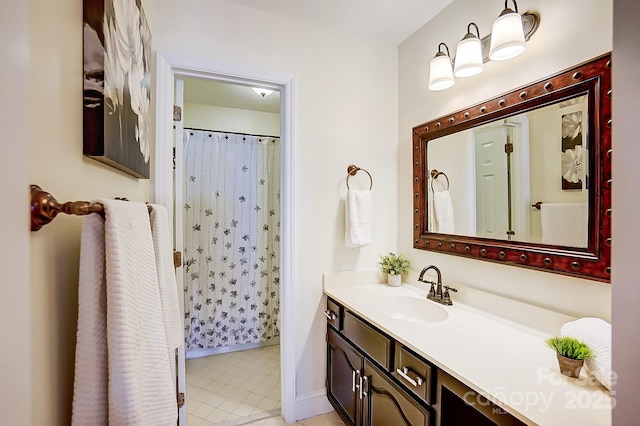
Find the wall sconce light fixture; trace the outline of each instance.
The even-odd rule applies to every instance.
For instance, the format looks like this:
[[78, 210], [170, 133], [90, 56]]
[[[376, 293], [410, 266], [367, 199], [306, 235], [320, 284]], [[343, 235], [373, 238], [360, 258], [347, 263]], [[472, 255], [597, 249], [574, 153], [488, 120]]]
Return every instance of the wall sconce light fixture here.
[[[455, 77], [467, 77], [475, 75], [483, 71], [483, 63], [492, 60], [504, 60], [512, 58], [522, 53], [525, 49], [525, 44], [538, 29], [540, 21], [540, 15], [535, 12], [525, 12], [520, 16], [516, 1], [512, 0], [515, 11], [507, 7], [508, 0], [505, 0], [505, 7], [498, 18], [494, 21], [491, 34], [481, 38], [478, 26], [473, 22], [468, 25], [466, 34], [457, 46], [455, 58], [451, 58], [447, 45], [443, 43], [439, 44], [437, 53], [430, 63], [429, 72], [429, 90], [436, 91], [447, 89], [455, 84]], [[441, 46], [445, 46], [447, 54], [441, 52]], [[476, 34], [471, 32], [472, 25], [476, 29]], [[454, 64], [452, 73], [451, 64]]]
[[489, 58], [492, 60], [504, 60], [512, 58], [524, 52], [525, 48], [525, 40], [523, 22], [518, 10], [516, 1], [512, 0], [515, 8], [515, 11], [507, 7], [507, 0], [505, 0], [505, 8], [494, 22], [492, 28]]
[[[438, 91], [446, 89], [452, 86], [455, 82], [452, 67], [452, 63], [448, 46], [444, 43], [440, 43], [438, 46], [438, 51], [434, 57], [430, 62], [429, 83], [428, 88], [433, 91]], [[441, 49], [442, 45], [446, 50], [446, 55]]]
[[[479, 74], [483, 69], [483, 61], [481, 41], [478, 26], [474, 23], [470, 23], [467, 28], [467, 33], [457, 45], [454, 72], [455, 77], [468, 77]], [[470, 31], [472, 26], [476, 28], [477, 36]]]
[[263, 97], [263, 98], [273, 93], [273, 90], [267, 89], [262, 88], [252, 87], [252, 90], [257, 94]]

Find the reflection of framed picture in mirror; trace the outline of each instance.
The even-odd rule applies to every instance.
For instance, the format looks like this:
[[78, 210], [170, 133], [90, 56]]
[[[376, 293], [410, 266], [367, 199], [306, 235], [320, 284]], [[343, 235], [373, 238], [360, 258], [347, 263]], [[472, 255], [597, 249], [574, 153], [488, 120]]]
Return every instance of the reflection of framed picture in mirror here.
[[561, 141], [562, 151], [561, 155], [562, 181], [562, 190], [581, 190], [583, 187], [584, 165], [584, 150], [582, 124], [583, 118], [582, 111], [577, 111], [570, 113], [562, 114], [562, 137]]
[[140, 0], [83, 0], [84, 95], [83, 114], [83, 154], [139, 178], [148, 178], [150, 169], [149, 132], [151, 35]]

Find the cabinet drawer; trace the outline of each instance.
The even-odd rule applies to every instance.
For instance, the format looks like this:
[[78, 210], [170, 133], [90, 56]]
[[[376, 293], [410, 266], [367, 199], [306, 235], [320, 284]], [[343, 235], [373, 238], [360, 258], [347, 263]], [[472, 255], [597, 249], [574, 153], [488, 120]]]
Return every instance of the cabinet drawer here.
[[435, 368], [429, 363], [411, 352], [406, 347], [396, 343], [394, 368], [391, 374], [396, 378], [411, 392], [419, 398], [429, 404], [433, 404], [434, 390]]
[[347, 311], [344, 315], [343, 322], [343, 334], [374, 360], [388, 370], [391, 368], [391, 356], [392, 340], [384, 335], [368, 324], [351, 313]]
[[341, 306], [336, 303], [331, 299], [327, 299], [327, 308], [324, 313], [327, 318], [327, 323], [332, 325], [335, 329], [341, 331]]

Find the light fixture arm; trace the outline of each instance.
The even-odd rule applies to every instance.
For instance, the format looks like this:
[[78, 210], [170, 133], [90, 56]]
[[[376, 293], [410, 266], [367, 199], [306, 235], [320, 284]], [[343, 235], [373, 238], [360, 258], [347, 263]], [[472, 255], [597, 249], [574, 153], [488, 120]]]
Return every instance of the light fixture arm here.
[[451, 57], [449, 49], [445, 42], [441, 42], [438, 46], [438, 53], [443, 54], [445, 53], [441, 51], [441, 46], [444, 46], [447, 52], [447, 56], [450, 57]]
[[475, 27], [477, 34], [477, 38], [480, 39], [481, 39], [479, 29], [477, 25], [474, 23], [472, 22], [468, 24], [467, 28], [467, 32], [468, 34], [472, 34], [471, 31], [471, 26]]
[[[515, 12], [518, 13], [518, 8], [517, 4], [515, 0], [512, 0], [513, 4], [514, 4]], [[505, 10], [508, 10], [508, 0], [505, 0], [505, 7], [504, 5]]]

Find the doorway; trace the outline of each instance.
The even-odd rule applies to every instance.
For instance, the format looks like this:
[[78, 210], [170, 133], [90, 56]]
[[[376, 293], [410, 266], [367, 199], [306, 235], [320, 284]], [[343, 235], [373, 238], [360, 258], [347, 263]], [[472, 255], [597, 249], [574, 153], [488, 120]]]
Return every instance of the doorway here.
[[[156, 54], [156, 163], [154, 167], [155, 174], [152, 188], [155, 201], [170, 206], [174, 203], [172, 154], [174, 146], [174, 130], [172, 126], [174, 91], [174, 80], [181, 78], [197, 78], [252, 87], [253, 86], [279, 91], [280, 95], [280, 124], [282, 144], [280, 157], [281, 163], [280, 206], [281, 210], [280, 231], [281, 258], [280, 263], [280, 312], [279, 323], [280, 346], [278, 352], [281, 365], [295, 365], [295, 322], [291, 320], [294, 311], [293, 296], [293, 197], [293, 78], [287, 75], [262, 73], [233, 66], [190, 60], [183, 57], [163, 56]], [[295, 369], [280, 369], [281, 412], [286, 421], [295, 422]], [[185, 392], [185, 388], [184, 347], [182, 347], [178, 357], [178, 392]], [[180, 425], [186, 425], [186, 407], [180, 410]], [[186, 405], [188, 408], [190, 399], [196, 400], [186, 391]], [[182, 235], [176, 234], [176, 243], [182, 241]], [[184, 295], [182, 283], [179, 283], [181, 295]], [[184, 274], [178, 269], [177, 274], [179, 278]], [[182, 142], [182, 129], [179, 129], [180, 137]], [[174, 214], [180, 214], [178, 209]]]
[[176, 76], [176, 103], [181, 109], [182, 138], [176, 133], [176, 144], [183, 142], [175, 151], [176, 175], [175, 199], [176, 227], [182, 227], [186, 374], [187, 424], [219, 424], [251, 421], [280, 414], [279, 300], [280, 296], [280, 92], [208, 79]]

